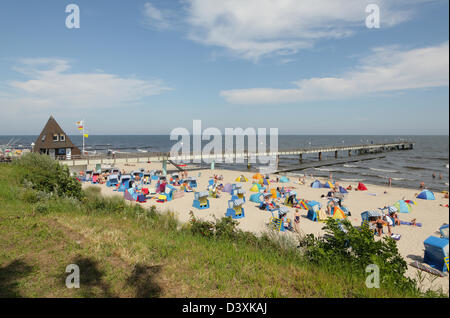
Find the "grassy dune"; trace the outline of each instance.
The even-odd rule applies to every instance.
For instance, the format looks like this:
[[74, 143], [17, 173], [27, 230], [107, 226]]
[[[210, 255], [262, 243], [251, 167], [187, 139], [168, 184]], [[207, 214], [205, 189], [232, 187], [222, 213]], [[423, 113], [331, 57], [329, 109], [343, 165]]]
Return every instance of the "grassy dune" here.
[[[81, 200], [70, 197], [49, 195], [23, 185], [24, 167], [4, 163], [0, 168], [0, 297], [410, 297], [425, 296], [416, 289], [403, 290], [392, 286], [383, 286], [379, 289], [366, 289], [364, 276], [354, 272], [345, 265], [337, 263], [319, 265], [308, 262], [298, 251], [296, 245], [272, 234], [259, 238], [247, 233], [231, 236], [206, 237], [194, 232], [191, 224], [180, 226], [170, 213], [159, 213], [153, 208], [147, 211], [135, 204], [129, 204], [118, 198], [101, 198], [95, 189], [88, 189]], [[65, 269], [68, 264], [76, 264], [80, 266], [81, 288], [68, 290], [65, 285], [66, 274]]]

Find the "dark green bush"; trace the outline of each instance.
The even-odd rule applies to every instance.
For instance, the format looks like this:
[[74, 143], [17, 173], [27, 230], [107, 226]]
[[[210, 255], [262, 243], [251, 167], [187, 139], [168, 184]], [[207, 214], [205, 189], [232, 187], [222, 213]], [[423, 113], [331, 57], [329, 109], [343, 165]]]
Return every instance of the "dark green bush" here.
[[403, 289], [415, 289], [415, 282], [409, 278], [405, 277], [407, 268], [407, 264], [401, 256], [398, 251], [395, 241], [389, 237], [386, 237], [381, 240], [375, 240], [373, 232], [367, 229], [358, 229], [354, 227], [346, 220], [340, 221], [329, 218], [324, 229], [326, 233], [323, 237], [317, 238], [311, 234], [306, 236], [299, 244], [306, 249], [305, 255], [308, 261], [318, 264], [342, 264], [348, 268], [356, 275], [365, 275], [365, 270], [368, 265], [373, 264], [377, 265], [380, 270], [380, 284], [386, 284]]

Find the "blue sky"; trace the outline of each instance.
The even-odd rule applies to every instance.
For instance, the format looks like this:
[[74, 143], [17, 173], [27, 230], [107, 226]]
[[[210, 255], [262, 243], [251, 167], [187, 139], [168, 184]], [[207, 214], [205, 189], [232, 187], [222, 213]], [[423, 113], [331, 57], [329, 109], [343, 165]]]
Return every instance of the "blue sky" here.
[[[84, 118], [90, 134], [169, 134], [175, 127], [185, 127], [192, 130], [192, 119], [201, 119], [204, 127], [279, 128], [279, 133], [294, 134], [449, 134], [448, 44], [449, 10], [447, 0], [400, 0], [392, 1], [338, 0], [285, 0], [281, 1], [257, 0], [107, 1], [103, 0], [41, 1], [3, 0], [0, 7], [0, 134], [38, 134], [51, 114], [68, 133], [77, 133], [75, 122]], [[380, 29], [365, 27], [366, 5], [374, 2], [380, 6]], [[80, 7], [80, 29], [66, 29], [66, 7], [71, 2]]]

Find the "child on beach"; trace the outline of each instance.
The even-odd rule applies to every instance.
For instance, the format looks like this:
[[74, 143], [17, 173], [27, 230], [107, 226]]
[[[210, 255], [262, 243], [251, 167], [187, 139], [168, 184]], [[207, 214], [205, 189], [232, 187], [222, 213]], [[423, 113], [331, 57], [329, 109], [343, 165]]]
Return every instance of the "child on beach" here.
[[294, 228], [297, 233], [300, 233], [300, 213], [298, 209], [296, 209], [294, 215]]

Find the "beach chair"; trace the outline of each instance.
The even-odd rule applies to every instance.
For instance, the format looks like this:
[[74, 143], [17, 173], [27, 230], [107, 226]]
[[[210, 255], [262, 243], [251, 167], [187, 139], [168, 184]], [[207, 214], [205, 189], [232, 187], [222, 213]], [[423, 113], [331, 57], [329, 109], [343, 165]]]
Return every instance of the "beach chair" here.
[[274, 230], [282, 232], [284, 231], [284, 228], [283, 223], [281, 219], [276, 217], [271, 217], [270, 227]]
[[123, 175], [120, 180], [120, 183], [118, 188], [117, 189], [118, 192], [123, 192], [130, 187], [131, 176], [127, 175]]
[[447, 272], [449, 272], [449, 257], [448, 256], [444, 258], [444, 262], [445, 262], [447, 268]]
[[291, 207], [298, 204], [298, 200], [296, 199], [297, 193], [295, 191], [291, 191], [287, 193], [284, 203], [284, 205]]
[[235, 200], [240, 199], [244, 201], [245, 202], [246, 202], [245, 195], [245, 191], [242, 189], [238, 189], [235, 191], [235, 195], [232, 195], [232, 196], [231, 200]]
[[240, 189], [242, 189], [242, 184], [238, 183], [236, 184], [232, 184], [231, 195], [234, 196], [232, 195], [236, 195], [238, 194], [236, 192]]
[[441, 238], [434, 236], [429, 236], [424, 242], [425, 251], [424, 256], [424, 262], [433, 268], [437, 269], [443, 272], [447, 270], [448, 263], [447, 265], [444, 259], [448, 257], [449, 243], [448, 239]]
[[107, 187], [114, 187], [118, 185], [119, 184], [119, 180], [117, 175], [109, 175], [106, 184]]
[[230, 217], [234, 219], [239, 219], [245, 217], [245, 212], [243, 206], [244, 203], [243, 200], [239, 199], [237, 200], [229, 200], [228, 203], [228, 208], [225, 215], [226, 217]]
[[194, 196], [193, 207], [198, 209], [201, 210], [208, 209], [210, 206], [208, 198], [209, 194], [209, 192], [207, 191], [203, 191], [199, 192], [196, 192]]

